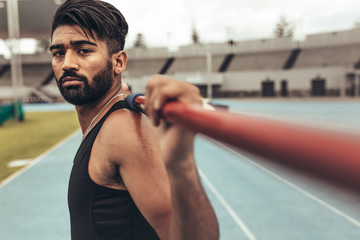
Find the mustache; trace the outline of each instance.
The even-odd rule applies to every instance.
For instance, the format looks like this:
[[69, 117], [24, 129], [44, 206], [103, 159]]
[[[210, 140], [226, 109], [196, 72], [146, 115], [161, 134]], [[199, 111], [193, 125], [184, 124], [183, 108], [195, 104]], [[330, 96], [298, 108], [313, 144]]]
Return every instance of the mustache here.
[[59, 83], [61, 84], [63, 83], [63, 79], [67, 77], [73, 77], [77, 78], [81, 81], [87, 82], [87, 77], [82, 75], [78, 75], [76, 72], [72, 71], [65, 71], [61, 77], [59, 79]]

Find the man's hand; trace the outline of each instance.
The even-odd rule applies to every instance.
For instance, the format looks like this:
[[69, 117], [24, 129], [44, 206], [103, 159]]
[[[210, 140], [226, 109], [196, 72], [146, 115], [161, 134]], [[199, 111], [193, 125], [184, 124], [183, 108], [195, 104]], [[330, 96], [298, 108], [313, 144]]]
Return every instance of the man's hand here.
[[161, 75], [157, 75], [149, 80], [146, 93], [146, 110], [155, 126], [163, 125], [161, 129], [161, 141], [160, 139], [161, 149], [167, 167], [178, 167], [182, 160], [186, 159], [193, 151], [193, 142], [196, 133], [180, 126], [166, 122], [163, 118], [161, 114], [162, 107], [167, 103], [171, 101], [176, 101], [184, 103], [201, 105], [202, 102], [199, 90], [196, 86], [186, 82], [173, 79]]
[[146, 111], [150, 116], [156, 126], [159, 125], [161, 118], [160, 112], [162, 107], [168, 102], [172, 101], [176, 101], [191, 104], [196, 104], [201, 105], [202, 103], [201, 97], [199, 91], [197, 87], [187, 82], [173, 79], [167, 77], [162, 75], [156, 75], [150, 79], [147, 85], [146, 94]]

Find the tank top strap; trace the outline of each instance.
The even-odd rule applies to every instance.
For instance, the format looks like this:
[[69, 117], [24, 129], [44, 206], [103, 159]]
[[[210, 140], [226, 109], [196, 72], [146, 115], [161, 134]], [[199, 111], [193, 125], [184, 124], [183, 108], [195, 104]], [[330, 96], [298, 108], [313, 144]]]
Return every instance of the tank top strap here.
[[86, 145], [92, 144], [94, 141], [103, 124], [107, 118], [110, 114], [117, 110], [127, 108], [125, 109], [130, 109], [127, 103], [123, 100], [116, 102], [108, 111], [100, 120], [89, 132], [83, 141], [81, 145], [85, 144]]

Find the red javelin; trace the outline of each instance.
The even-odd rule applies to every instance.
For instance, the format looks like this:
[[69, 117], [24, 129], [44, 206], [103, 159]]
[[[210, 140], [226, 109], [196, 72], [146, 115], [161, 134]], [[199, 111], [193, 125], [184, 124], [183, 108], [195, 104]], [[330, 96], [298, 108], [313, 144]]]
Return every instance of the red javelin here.
[[[200, 107], [176, 102], [169, 102], [163, 107], [162, 115], [166, 120], [204, 134], [214, 139], [231, 145], [241, 149], [303, 171], [307, 173], [350, 189], [360, 193], [360, 136], [317, 129], [303, 126], [250, 116], [230, 113], [222, 110], [205, 110]], [[138, 106], [145, 103], [145, 97], [139, 95], [134, 101]]]

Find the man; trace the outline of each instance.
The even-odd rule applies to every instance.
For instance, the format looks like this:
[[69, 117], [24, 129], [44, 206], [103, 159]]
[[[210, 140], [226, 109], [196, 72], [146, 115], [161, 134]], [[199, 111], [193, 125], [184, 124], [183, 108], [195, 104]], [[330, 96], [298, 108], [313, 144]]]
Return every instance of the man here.
[[56, 11], [52, 25], [51, 40], [52, 65], [60, 92], [67, 101], [75, 105], [83, 135], [83, 139], [75, 158], [69, 182], [68, 200], [71, 220], [71, 238], [85, 240], [102, 239], [219, 239], [218, 223], [213, 209], [202, 187], [194, 160], [193, 145], [195, 133], [174, 124], [165, 123], [161, 116], [161, 110], [166, 102], [175, 100], [186, 103], [201, 104], [201, 98], [196, 87], [187, 83], [162, 76], [155, 76], [149, 80], [146, 93], [146, 111], [150, 118], [140, 113], [128, 109], [121, 84], [121, 75], [126, 66], [127, 56], [123, 50], [128, 27], [124, 17], [116, 8], [109, 4], [98, 0], [68, 0]]

